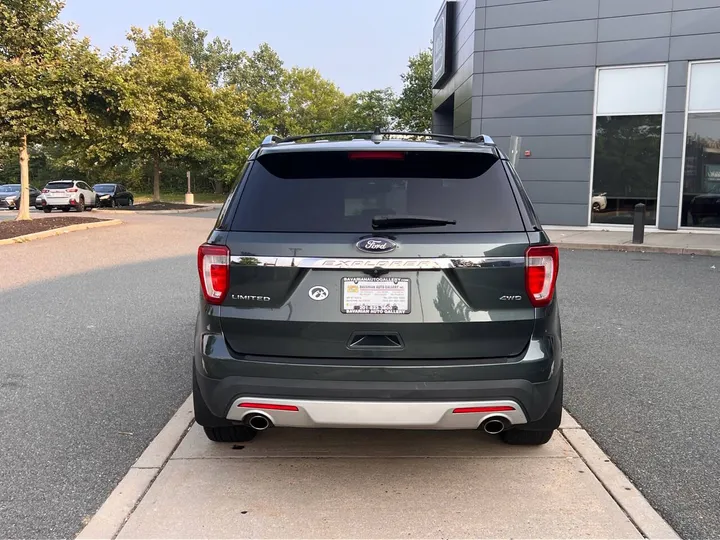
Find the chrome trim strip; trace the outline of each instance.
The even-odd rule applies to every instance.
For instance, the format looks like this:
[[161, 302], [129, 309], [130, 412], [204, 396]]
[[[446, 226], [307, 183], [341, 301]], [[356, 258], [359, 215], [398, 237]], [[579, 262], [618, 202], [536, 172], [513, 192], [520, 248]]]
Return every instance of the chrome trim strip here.
[[469, 258], [465, 257], [451, 258], [446, 257], [438, 258], [317, 258], [250, 256], [239, 256], [235, 255], [230, 258], [232, 263], [245, 266], [264, 266], [310, 268], [315, 269], [370, 269], [377, 268], [393, 270], [438, 270], [454, 268], [483, 267], [525, 267], [525, 257], [481, 257]]
[[[395, 428], [399, 429], [472, 430], [478, 429], [482, 422], [491, 417], [502, 417], [512, 424], [525, 424], [527, 420], [519, 404], [511, 400], [465, 401], [451, 402], [388, 402], [301, 400], [242, 397], [234, 401], [227, 415], [227, 420], [240, 421], [249, 414], [259, 413], [269, 417], [274, 425], [280, 427], [315, 428]], [[475, 407], [493, 407], [496, 406], [509, 406], [515, 409], [511, 411], [453, 414], [455, 408]], [[298, 407], [298, 411], [288, 411], [239, 407], [242, 403], [286, 405]]]

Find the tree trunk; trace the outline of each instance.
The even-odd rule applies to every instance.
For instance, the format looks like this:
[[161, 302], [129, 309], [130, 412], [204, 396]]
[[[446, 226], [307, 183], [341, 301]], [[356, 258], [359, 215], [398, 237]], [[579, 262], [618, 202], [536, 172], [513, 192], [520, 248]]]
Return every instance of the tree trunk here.
[[153, 201], [160, 202], [160, 166], [159, 157], [156, 156], [154, 159], [153, 168]]
[[27, 137], [25, 134], [20, 141], [19, 157], [20, 175], [21, 190], [20, 197], [20, 208], [16, 220], [30, 220], [30, 207], [29, 202], [30, 198], [29, 183], [29, 157], [27, 145]]
[[215, 195], [216, 194], [222, 194], [224, 191], [224, 184], [222, 180], [212, 180]]

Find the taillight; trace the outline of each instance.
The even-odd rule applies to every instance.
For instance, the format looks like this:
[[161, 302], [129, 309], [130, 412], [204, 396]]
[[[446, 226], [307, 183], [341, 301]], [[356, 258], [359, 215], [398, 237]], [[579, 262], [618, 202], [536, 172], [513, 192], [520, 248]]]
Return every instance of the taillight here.
[[405, 156], [404, 152], [390, 151], [359, 151], [355, 152], [349, 152], [347, 157], [351, 160], [404, 160]]
[[530, 301], [534, 306], [539, 307], [547, 306], [552, 301], [559, 268], [559, 254], [557, 246], [538, 246], [528, 248], [525, 257], [526, 263], [525, 274], [526, 288]]
[[66, 189], [67, 192], [77, 192], [78, 190], [78, 188], [73, 188], [75, 187]]
[[42, 193], [49, 193], [50, 190], [48, 189], [42, 189]]
[[230, 252], [228, 247], [203, 244], [198, 248], [198, 269], [202, 290], [206, 301], [211, 304], [221, 304], [229, 290]]

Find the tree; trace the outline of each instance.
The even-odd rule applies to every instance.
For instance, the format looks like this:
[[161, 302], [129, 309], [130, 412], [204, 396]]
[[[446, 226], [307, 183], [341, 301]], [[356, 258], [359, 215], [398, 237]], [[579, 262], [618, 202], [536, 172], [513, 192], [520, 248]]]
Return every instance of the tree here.
[[[191, 21], [185, 21], [180, 17], [167, 32], [178, 43], [182, 52], [189, 56], [192, 66], [207, 77], [213, 87], [217, 88], [224, 85], [228, 74], [237, 68], [243, 58], [243, 54], [234, 52], [229, 41], [216, 38], [208, 41], [208, 31], [200, 29]], [[159, 24], [164, 29], [164, 22]]]
[[249, 144], [251, 128], [250, 122], [247, 118], [247, 100], [244, 94], [238, 92], [234, 87], [229, 86], [217, 89], [213, 93], [210, 106], [207, 113], [207, 121], [208, 125], [206, 135], [207, 143], [203, 151], [199, 153], [196, 159], [196, 165], [203, 175], [212, 180], [215, 193], [222, 193], [223, 187], [231, 183], [236, 179], [252, 149]]
[[344, 121], [347, 115], [348, 102], [347, 97], [335, 84], [323, 78], [316, 69], [306, 68], [294, 68], [287, 74], [287, 127], [289, 132], [298, 134], [307, 133], [314, 133], [333, 132], [342, 130]]
[[175, 40], [161, 27], [151, 27], [148, 32], [133, 27], [127, 38], [135, 45], [136, 52], [130, 58], [127, 73], [127, 94], [126, 105], [131, 119], [127, 135], [128, 150], [141, 159], [152, 164], [153, 172], [153, 200], [160, 201], [160, 176], [162, 163], [169, 159], [192, 160], [207, 148], [207, 115], [212, 99], [212, 92], [205, 77], [191, 67], [189, 57], [183, 53]]
[[0, 139], [17, 150], [21, 186], [21, 206], [17, 220], [29, 219], [29, 145], [57, 140], [87, 137], [89, 125], [102, 117], [112, 118], [116, 104], [113, 94], [105, 85], [108, 65], [107, 60], [100, 57], [87, 40], [75, 40], [75, 28], [58, 22], [58, 16], [64, 4], [59, 0], [1, 0], [0, 6]]
[[290, 134], [288, 127], [288, 74], [279, 56], [267, 43], [263, 43], [249, 55], [243, 55], [239, 63], [228, 75], [228, 83], [233, 84], [238, 91], [245, 94], [248, 101], [249, 117], [255, 137], [255, 142], [259, 142], [266, 134], [276, 134], [282, 136], [286, 136]]
[[387, 130], [393, 128], [393, 116], [396, 100], [394, 93], [391, 88], [386, 88], [359, 92], [349, 96], [349, 109], [345, 127], [348, 131], [364, 131], [373, 130], [377, 127]]
[[429, 132], [432, 124], [432, 55], [429, 49], [417, 54], [409, 59], [408, 71], [401, 75], [403, 87], [394, 110], [397, 121], [398, 128], [402, 130], [420, 132]]

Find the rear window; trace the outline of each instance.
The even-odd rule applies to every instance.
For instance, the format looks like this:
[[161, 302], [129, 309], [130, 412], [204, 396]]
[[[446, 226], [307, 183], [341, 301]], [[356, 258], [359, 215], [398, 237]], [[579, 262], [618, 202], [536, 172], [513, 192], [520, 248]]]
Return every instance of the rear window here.
[[72, 188], [73, 186], [73, 182], [71, 181], [57, 181], [55, 182], [51, 182], [46, 185], [46, 189], [65, 189]]
[[231, 228], [236, 231], [261, 232], [334, 232], [365, 233], [372, 232], [372, 218], [378, 216], [419, 216], [455, 220], [455, 224], [426, 226], [391, 230], [411, 232], [521, 232], [524, 228], [510, 184], [501, 162], [495, 155], [482, 153], [433, 151], [396, 153], [328, 152], [303, 152], [271, 153], [259, 157], [253, 165], [245, 182]]

